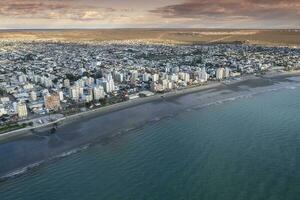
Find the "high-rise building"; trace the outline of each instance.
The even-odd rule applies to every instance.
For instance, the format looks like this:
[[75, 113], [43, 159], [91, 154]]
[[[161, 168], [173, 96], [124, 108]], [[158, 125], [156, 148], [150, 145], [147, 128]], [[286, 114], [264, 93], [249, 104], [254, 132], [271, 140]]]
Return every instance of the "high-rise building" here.
[[223, 68], [218, 68], [216, 71], [216, 79], [221, 80], [225, 77], [225, 69]]
[[184, 81], [186, 82], [190, 82], [190, 74], [189, 73], [185, 73], [185, 76]]
[[44, 97], [45, 108], [50, 111], [50, 110], [54, 110], [55, 111], [59, 110], [61, 106], [60, 103], [60, 97], [58, 93], [51, 93], [53, 94], [49, 94], [45, 96]]
[[190, 74], [189, 73], [185, 73], [181, 72], [183, 73], [179, 73], [179, 78], [185, 82], [189, 82], [190, 80]]
[[168, 87], [168, 83], [169, 83], [168, 79], [162, 79], [159, 81], [163, 88], [163, 90], [167, 89]]
[[131, 72], [131, 82], [134, 82], [138, 80], [139, 76], [139, 75], [138, 71], [134, 70], [132, 71]]
[[153, 74], [152, 76], [152, 80], [153, 82], [157, 82], [159, 79], [159, 75], [157, 74]]
[[102, 86], [96, 86], [98, 87], [94, 87], [93, 90], [93, 97], [94, 95], [93, 99], [96, 100], [102, 99], [105, 98], [105, 94], [104, 89]]
[[167, 88], [165, 89], [170, 90], [174, 89], [174, 85], [176, 85], [172, 82], [168, 82], [167, 87]]
[[17, 105], [17, 109], [18, 117], [21, 118], [26, 118], [28, 114], [27, 109], [27, 107], [25, 103], [19, 102]]
[[100, 85], [102, 85], [106, 93], [110, 93], [114, 91], [115, 90], [115, 86], [114, 81], [111, 74], [106, 74], [104, 79], [101, 80]]
[[78, 93], [80, 98], [82, 98], [84, 95], [84, 88], [82, 87], [77, 87]]
[[149, 74], [145, 72], [142, 76], [142, 81], [144, 82], [148, 82], [150, 77], [150, 74]]
[[204, 67], [200, 70], [199, 74], [199, 78], [200, 82], [206, 82], [207, 81], [209, 76], [207, 72], [206, 71], [205, 67]]
[[231, 77], [230, 76], [230, 70], [227, 66], [225, 69], [224, 77], [227, 78]]
[[102, 84], [104, 89], [106, 93], [111, 93], [113, 90], [114, 85], [113, 81], [111, 81], [105, 80]]
[[70, 88], [70, 98], [75, 101], [78, 101], [79, 97], [79, 93], [78, 88], [77, 86], [74, 86]]

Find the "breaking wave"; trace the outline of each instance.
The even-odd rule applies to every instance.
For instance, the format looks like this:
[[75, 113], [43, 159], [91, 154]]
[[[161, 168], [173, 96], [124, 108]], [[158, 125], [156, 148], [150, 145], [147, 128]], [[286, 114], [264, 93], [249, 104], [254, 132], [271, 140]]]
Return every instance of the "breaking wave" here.
[[4, 181], [10, 178], [13, 178], [21, 175], [26, 173], [28, 171], [38, 167], [44, 163], [46, 161], [41, 161], [34, 163], [26, 166], [22, 168], [20, 168], [14, 171], [10, 172], [5, 175], [1, 177], [0, 176], [0, 181]]
[[48, 162], [63, 158], [67, 157], [80, 152], [86, 149], [91, 145], [89, 144], [78, 148], [68, 151], [62, 153], [55, 156], [51, 157], [48, 159], [37, 162], [26, 166], [15, 170], [8, 173], [3, 176], [0, 177], [0, 182], [5, 181], [12, 178], [18, 177], [26, 173], [31, 170], [35, 169]]

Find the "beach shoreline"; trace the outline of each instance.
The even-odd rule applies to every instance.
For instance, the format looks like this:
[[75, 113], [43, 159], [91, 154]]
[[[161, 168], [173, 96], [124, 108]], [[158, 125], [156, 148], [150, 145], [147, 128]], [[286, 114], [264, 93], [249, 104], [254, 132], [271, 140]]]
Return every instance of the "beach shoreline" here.
[[212, 82], [204, 85], [191, 87], [173, 91], [162, 94], [156, 94], [152, 96], [148, 97], [140, 98], [114, 104], [107, 106], [94, 109], [78, 113], [64, 117], [52, 122], [34, 127], [29, 127], [12, 131], [6, 133], [0, 134], [0, 142], [3, 142], [13, 140], [17, 138], [32, 134], [33, 131], [41, 132], [49, 130], [55, 126], [59, 127], [79, 121], [85, 119], [89, 119], [110, 113], [115, 112], [140, 105], [148, 103], [157, 101], [161, 101], [175, 97], [179, 97], [185, 95], [199, 92], [203, 92], [220, 87], [223, 85], [229, 86], [235, 84], [240, 85], [244, 82], [249, 80], [262, 79], [299, 76], [300, 74], [300, 69], [295, 71], [283, 72], [278, 72], [268, 73], [264, 75], [255, 75], [253, 74], [245, 76], [239, 77], [238, 79], [221, 81], [222, 82]]

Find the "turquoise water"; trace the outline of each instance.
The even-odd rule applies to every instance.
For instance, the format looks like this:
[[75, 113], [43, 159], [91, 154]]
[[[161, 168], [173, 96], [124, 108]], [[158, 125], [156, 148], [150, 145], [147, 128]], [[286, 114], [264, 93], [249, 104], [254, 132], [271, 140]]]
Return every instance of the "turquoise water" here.
[[0, 183], [0, 200], [80, 200], [119, 199], [126, 200], [139, 199], [152, 200], [161, 199], [165, 200], [184, 199], [219, 200], [251, 199], [256, 200], [295, 200], [300, 198], [300, 88], [292, 90], [283, 90], [237, 100], [196, 110], [189, 110], [171, 118], [167, 118], [132, 131], [127, 134], [112, 139], [107, 142], [98, 144], [73, 155], [41, 165], [21, 176]]

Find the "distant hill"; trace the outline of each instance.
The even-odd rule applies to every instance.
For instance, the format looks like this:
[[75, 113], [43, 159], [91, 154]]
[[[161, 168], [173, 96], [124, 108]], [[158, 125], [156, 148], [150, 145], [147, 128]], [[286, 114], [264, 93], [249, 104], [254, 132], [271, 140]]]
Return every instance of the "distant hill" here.
[[300, 47], [300, 30], [297, 29], [293, 30], [251, 30], [223, 29], [104, 29], [82, 30], [77, 30], [72, 30], [0, 30], [0, 40], [34, 41], [50, 41], [73, 42], [97, 42], [117, 40], [138, 40], [154, 42], [183, 43], [198, 43], [202, 44], [215, 43], [223, 43], [240, 42], [244, 43], [268, 45], [277, 46], [277, 45], [284, 46], [295, 46]]

